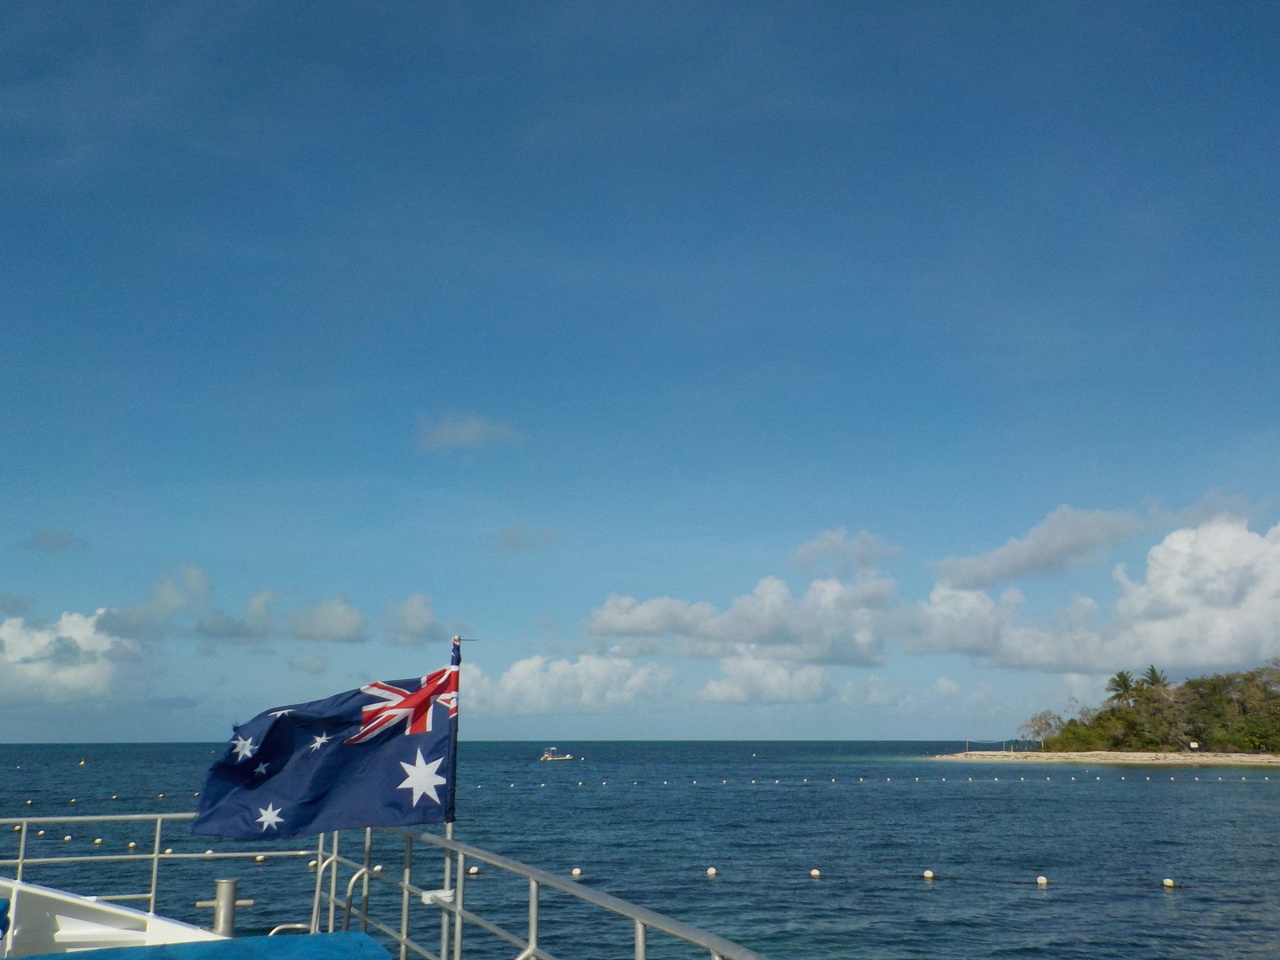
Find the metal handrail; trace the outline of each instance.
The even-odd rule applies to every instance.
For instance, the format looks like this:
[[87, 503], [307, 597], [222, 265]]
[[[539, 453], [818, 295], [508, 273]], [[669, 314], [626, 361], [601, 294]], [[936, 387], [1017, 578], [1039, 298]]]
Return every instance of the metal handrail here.
[[[454, 960], [460, 960], [464, 923], [518, 948], [518, 959], [557, 960], [538, 944], [541, 890], [552, 889], [632, 922], [635, 960], [646, 960], [648, 932], [657, 931], [707, 951], [711, 960], [765, 960], [759, 954], [719, 936], [657, 912], [446, 836], [414, 832], [399, 828], [378, 828], [382, 834], [398, 835], [406, 841], [406, 866], [402, 878], [368, 869], [368, 830], [363, 862], [339, 854], [336, 835], [332, 835], [334, 848], [320, 860], [319, 871], [332, 871], [328, 892], [318, 897], [315, 918], [319, 917], [319, 899], [328, 899], [330, 932], [337, 929], [336, 916], [340, 908], [348, 924], [353, 911], [353, 890], [358, 879], [399, 887], [403, 894], [441, 910], [441, 946], [439, 955], [411, 941], [406, 925], [397, 930], [367, 915], [368, 887], [362, 896], [362, 908], [358, 913], [363, 929], [374, 928], [398, 941], [402, 960], [410, 950], [426, 960], [441, 960], [452, 952]], [[528, 925], [526, 933], [516, 933], [466, 908], [467, 860], [477, 861], [504, 873], [523, 878], [528, 882]], [[411, 882], [412, 844], [428, 844], [447, 855], [444, 887], [428, 891]], [[337, 896], [338, 868], [351, 870], [345, 899]], [[457, 878], [450, 884], [450, 874]]]
[[[144, 900], [149, 913], [155, 914], [160, 862], [191, 860], [208, 861], [219, 860], [296, 858], [314, 856], [313, 850], [210, 851], [185, 853], [161, 849], [164, 823], [195, 820], [196, 813], [159, 813], [155, 814], [118, 814], [0, 818], [0, 831], [9, 828], [19, 832], [18, 857], [0, 858], [0, 868], [14, 867], [14, 880], [23, 881], [26, 867], [86, 863], [151, 862], [148, 888], [145, 892], [102, 895], [97, 896], [97, 900], [119, 902]], [[33, 827], [52, 824], [84, 824], [105, 822], [132, 822], [154, 824], [153, 836], [150, 852], [142, 849], [126, 854], [107, 853], [85, 855], [27, 856], [28, 840]]]
[[[316, 871], [310, 932], [349, 929], [354, 918], [361, 929], [379, 932], [397, 945], [400, 960], [407, 960], [410, 953], [427, 960], [461, 960], [465, 929], [471, 929], [496, 938], [517, 949], [517, 960], [557, 960], [539, 944], [542, 891], [553, 890], [630, 922], [635, 960], [647, 960], [649, 932], [656, 931], [706, 951], [711, 960], [765, 960], [759, 954], [717, 935], [570, 880], [454, 839], [448, 824], [444, 836], [395, 828], [366, 828], [360, 860], [341, 854], [339, 832], [319, 835], [317, 848], [302, 850], [215, 850], [187, 853], [160, 850], [164, 823], [193, 820], [195, 813], [157, 814], [0, 818], [0, 829], [16, 827], [20, 834], [17, 858], [0, 859], [0, 867], [15, 866], [17, 880], [23, 880], [24, 867], [53, 864], [150, 861], [150, 886], [146, 893], [99, 896], [100, 900], [147, 900], [148, 911], [154, 914], [161, 862], [313, 857]], [[40, 825], [102, 822], [154, 822], [154, 839], [149, 852], [27, 857], [30, 829]], [[524, 879], [527, 885], [527, 928], [518, 933], [469, 909], [466, 899], [467, 861], [477, 862], [504, 874]], [[416, 941], [410, 934], [412, 901], [439, 911], [439, 953]], [[399, 872], [372, 865], [372, 841], [375, 832], [403, 839], [403, 866]], [[392, 886], [399, 894], [399, 923], [387, 923], [370, 913], [370, 884]], [[428, 888], [414, 882], [415, 858], [424, 845], [440, 855], [441, 886]], [[327, 916], [322, 923], [322, 908], [327, 905]]]

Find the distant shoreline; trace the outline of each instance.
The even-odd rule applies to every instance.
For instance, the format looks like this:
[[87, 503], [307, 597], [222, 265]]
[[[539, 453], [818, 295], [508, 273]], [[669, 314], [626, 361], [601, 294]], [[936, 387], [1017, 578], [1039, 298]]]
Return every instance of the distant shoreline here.
[[934, 759], [952, 761], [991, 762], [1070, 763], [1084, 763], [1126, 765], [1242, 766], [1280, 766], [1280, 755], [1272, 754], [1163, 752], [1082, 751], [1076, 752], [1013, 751], [970, 751], [961, 753], [940, 755]]

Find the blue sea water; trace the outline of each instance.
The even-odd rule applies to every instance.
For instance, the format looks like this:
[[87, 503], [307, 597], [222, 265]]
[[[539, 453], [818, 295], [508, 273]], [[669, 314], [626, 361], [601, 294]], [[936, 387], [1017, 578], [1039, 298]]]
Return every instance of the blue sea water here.
[[[1280, 772], [1257, 767], [1210, 768], [958, 763], [932, 759], [964, 744], [915, 742], [690, 742], [559, 743], [580, 760], [539, 763], [543, 744], [466, 742], [460, 746], [457, 838], [562, 875], [579, 867], [583, 883], [689, 922], [775, 958], [1107, 958], [1280, 957]], [[190, 810], [220, 744], [0, 745], [0, 817]], [[241, 894], [260, 900], [243, 921], [264, 927], [301, 917], [271, 914], [287, 866], [245, 866]], [[211, 896], [210, 879], [179, 873], [160, 904], [160, 912], [207, 924], [193, 901]], [[87, 836], [64, 842], [52, 832], [43, 842], [67, 853], [92, 842]], [[597, 944], [578, 956], [623, 956], [627, 951]], [[177, 836], [165, 842], [180, 850], [209, 842]], [[128, 826], [106, 837], [106, 847], [123, 845]], [[0, 836], [0, 857], [12, 855], [13, 838]], [[484, 897], [484, 879], [471, 882], [469, 895]], [[31, 878], [75, 888], [57, 875]]]

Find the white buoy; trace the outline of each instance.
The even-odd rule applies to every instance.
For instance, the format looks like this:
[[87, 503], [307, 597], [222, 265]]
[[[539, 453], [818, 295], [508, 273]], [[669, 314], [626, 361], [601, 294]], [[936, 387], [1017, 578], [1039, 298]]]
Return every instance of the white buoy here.
[[1174, 888], [1175, 884], [1172, 878], [1166, 878], [1162, 881], [1162, 885], [1166, 888]]
[[313, 859], [308, 861], [308, 869], [315, 869], [318, 864], [317, 860]]
[[43, 836], [46, 832], [42, 829], [37, 831], [37, 836]]
[[210, 849], [206, 849], [205, 854], [206, 856], [210, 856], [213, 855], [214, 850]]
[[714, 867], [708, 867], [705, 874], [709, 877], [713, 877], [717, 876], [718, 870]]
[[266, 860], [265, 856], [261, 855], [255, 855], [253, 859], [255, 863], [262, 863]]
[[581, 868], [575, 867], [571, 869], [571, 876], [575, 877], [579, 877], [583, 874]]
[[73, 804], [76, 803], [76, 798], [70, 798], [69, 803]]
[[473, 865], [468, 868], [468, 874], [473, 876], [479, 874], [479, 866]]
[[101, 838], [96, 838], [92, 841], [94, 845], [101, 845], [103, 841], [102, 840]]
[[1036, 883], [1040, 886], [1046, 886], [1048, 882], [1047, 878], [1042, 875], [1036, 878]]
[[819, 879], [821, 876], [820, 870], [816, 868], [810, 870], [809, 874], [810, 878], [815, 879]]
[[379, 873], [383, 871], [383, 865], [377, 863], [372, 869], [374, 873]]
[[137, 843], [132, 841], [127, 844], [128, 849], [134, 849], [137, 847]]
[[165, 848], [164, 853], [164, 854], [169, 855], [167, 854], [172, 854], [173, 852], [172, 848]]
[[63, 838], [63, 841], [69, 841], [73, 838], [69, 835], [65, 835]]
[[922, 873], [922, 878], [926, 880], [933, 880], [935, 875], [931, 869], [927, 869]]

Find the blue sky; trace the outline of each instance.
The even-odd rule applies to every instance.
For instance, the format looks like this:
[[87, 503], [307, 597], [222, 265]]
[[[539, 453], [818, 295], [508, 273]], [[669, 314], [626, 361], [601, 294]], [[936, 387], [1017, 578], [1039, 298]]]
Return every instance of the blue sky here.
[[1174, 677], [1255, 666], [1280, 655], [1280, 337], [1280, 8], [1271, 3], [328, 3], [315, 8], [221, 3], [17, 3], [0, 10], [0, 740], [216, 739], [260, 709], [438, 668], [454, 632], [470, 637], [462, 683], [463, 735], [475, 738], [1003, 738], [1038, 710], [1099, 701], [1108, 674], [1155, 664]]

